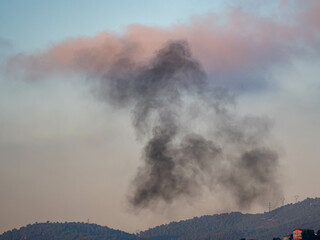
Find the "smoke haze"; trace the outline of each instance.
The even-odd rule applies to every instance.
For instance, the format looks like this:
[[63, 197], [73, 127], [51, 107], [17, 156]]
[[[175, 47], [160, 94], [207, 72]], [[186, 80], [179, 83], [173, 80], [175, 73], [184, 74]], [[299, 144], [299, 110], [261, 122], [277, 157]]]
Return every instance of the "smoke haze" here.
[[124, 34], [117, 34], [106, 31], [92, 37], [68, 38], [61, 42], [53, 45], [41, 52], [28, 54], [22, 52], [9, 59], [6, 69], [11, 75], [18, 75], [30, 80], [42, 79], [57, 72], [64, 72], [92, 74], [102, 74], [117, 62], [126, 61], [130, 59], [135, 62], [149, 61], [150, 57], [157, 51], [169, 40], [186, 40], [192, 50], [193, 54], [202, 64], [208, 75], [213, 76], [216, 84], [233, 90], [242, 91], [265, 89], [271, 84], [266, 77], [272, 68], [280, 64], [289, 64], [293, 58], [310, 55], [310, 48], [315, 52], [319, 52], [319, 32], [320, 26], [317, 18], [320, 7], [319, 2], [314, 0], [306, 2], [293, 1], [294, 11], [289, 10], [293, 7], [285, 1], [279, 5], [276, 16], [287, 16], [286, 21], [278, 17], [271, 18], [251, 12], [239, 7], [229, 7], [221, 13], [211, 13], [204, 15], [194, 15], [188, 22], [176, 24], [166, 28], [136, 24], [128, 25], [125, 30]]
[[277, 153], [265, 145], [266, 138], [268, 134], [268, 122], [262, 118], [240, 118], [229, 112], [228, 107], [235, 99], [225, 90], [216, 88], [209, 82], [205, 73], [197, 60], [193, 58], [188, 45], [186, 41], [173, 41], [168, 43], [155, 54], [154, 58], [142, 66], [138, 66], [127, 58], [120, 58], [101, 79], [98, 91], [100, 97], [115, 106], [131, 109], [132, 113], [132, 123], [136, 131], [138, 140], [146, 141], [142, 156], [144, 163], [140, 168], [132, 184], [133, 191], [130, 195], [129, 200], [132, 205], [139, 208], [153, 206], [159, 202], [170, 203], [177, 198], [201, 195], [203, 188], [207, 188], [214, 192], [217, 187], [231, 195], [239, 207], [248, 208], [253, 202], [265, 199], [281, 197], [281, 189], [277, 180], [278, 160]]

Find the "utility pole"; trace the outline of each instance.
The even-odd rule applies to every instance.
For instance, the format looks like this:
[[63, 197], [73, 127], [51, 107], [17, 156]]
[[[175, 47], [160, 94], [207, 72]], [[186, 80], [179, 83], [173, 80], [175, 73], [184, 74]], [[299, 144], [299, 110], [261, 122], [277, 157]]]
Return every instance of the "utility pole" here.
[[269, 213], [271, 210], [271, 203], [269, 201]]
[[295, 195], [294, 197], [295, 199], [295, 203], [299, 202], [298, 201], [299, 195]]
[[282, 199], [281, 197], [282, 205], [283, 206], [284, 206], [285, 200], [284, 196]]

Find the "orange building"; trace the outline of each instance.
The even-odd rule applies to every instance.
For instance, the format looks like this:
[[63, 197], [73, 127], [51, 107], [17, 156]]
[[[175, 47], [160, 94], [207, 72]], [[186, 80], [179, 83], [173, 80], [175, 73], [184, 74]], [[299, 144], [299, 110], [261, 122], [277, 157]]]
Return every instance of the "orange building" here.
[[293, 240], [301, 240], [302, 238], [302, 233], [306, 231], [312, 231], [313, 233], [313, 230], [309, 229], [296, 229], [294, 230], [293, 231]]

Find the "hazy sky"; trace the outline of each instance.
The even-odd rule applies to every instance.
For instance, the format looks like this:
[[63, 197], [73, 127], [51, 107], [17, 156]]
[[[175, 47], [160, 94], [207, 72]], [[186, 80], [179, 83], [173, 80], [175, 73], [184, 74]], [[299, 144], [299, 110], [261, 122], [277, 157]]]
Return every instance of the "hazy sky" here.
[[[205, 192], [198, 198], [179, 199], [165, 207], [132, 212], [127, 203], [128, 189], [141, 162], [143, 142], [137, 141], [135, 131], [132, 127], [130, 111], [111, 106], [98, 97], [96, 93], [98, 78], [106, 72], [116, 57], [129, 49], [132, 59], [138, 62], [144, 62], [168, 40], [181, 39], [188, 41], [192, 52], [202, 65], [210, 80], [234, 94], [236, 99], [232, 110], [240, 116], [263, 116], [271, 123], [270, 136], [273, 147], [277, 149], [280, 164], [278, 174], [283, 188], [285, 203], [295, 202], [294, 196], [299, 194], [299, 199], [310, 197], [319, 197], [320, 187], [320, 126], [320, 51], [320, 34], [319, 2], [315, 0], [297, 1], [258, 1], [250, 0], [228, 1], [191, 0], [163, 1], [118, 1], [43, 1], [37, 0], [25, 1], [5, 0], [0, 3], [0, 212], [0, 232], [35, 222], [52, 221], [88, 221], [132, 232], [171, 221], [209, 214], [239, 210], [221, 194]], [[243, 211], [265, 211], [269, 208], [265, 206], [255, 205]], [[275, 199], [272, 204], [277, 207], [281, 199]]]

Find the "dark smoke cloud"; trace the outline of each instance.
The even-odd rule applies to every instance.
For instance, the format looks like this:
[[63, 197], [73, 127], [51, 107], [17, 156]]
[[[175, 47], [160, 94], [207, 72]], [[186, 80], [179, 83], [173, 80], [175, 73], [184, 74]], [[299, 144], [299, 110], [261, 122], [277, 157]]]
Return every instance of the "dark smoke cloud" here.
[[230, 110], [235, 98], [226, 91], [214, 87], [214, 81], [208, 81], [207, 76], [198, 62], [192, 56], [187, 43], [183, 41], [168, 42], [156, 55], [152, 60], [142, 66], [134, 63], [126, 54], [121, 55], [115, 63], [102, 78], [99, 93], [102, 98], [117, 107], [130, 108], [132, 112], [132, 121], [139, 139], [146, 142], [143, 152], [144, 165], [140, 167], [132, 184], [129, 200], [132, 205], [139, 208], [149, 207], [159, 202], [170, 203], [178, 198], [197, 196], [206, 188], [214, 192], [219, 189], [228, 194], [242, 208], [271, 197], [280, 197], [281, 191], [277, 180], [278, 158], [277, 153], [268, 146], [269, 123], [266, 118], [248, 117], [239, 117]]

